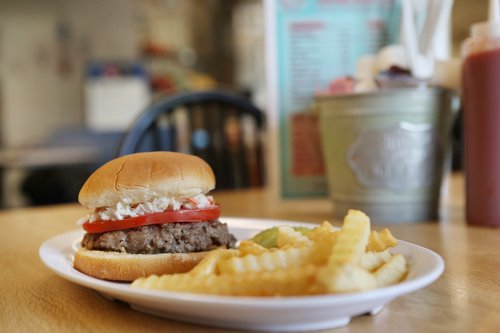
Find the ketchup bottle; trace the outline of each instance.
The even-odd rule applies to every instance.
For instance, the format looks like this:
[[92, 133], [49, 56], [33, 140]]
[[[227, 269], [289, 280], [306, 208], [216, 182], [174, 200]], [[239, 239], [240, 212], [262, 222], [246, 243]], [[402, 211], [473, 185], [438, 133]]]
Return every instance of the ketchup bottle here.
[[500, 9], [499, 0], [490, 0], [489, 21], [472, 25], [471, 37], [466, 40], [462, 46], [463, 62], [463, 97], [465, 154], [466, 196], [466, 219], [469, 224], [500, 227]]

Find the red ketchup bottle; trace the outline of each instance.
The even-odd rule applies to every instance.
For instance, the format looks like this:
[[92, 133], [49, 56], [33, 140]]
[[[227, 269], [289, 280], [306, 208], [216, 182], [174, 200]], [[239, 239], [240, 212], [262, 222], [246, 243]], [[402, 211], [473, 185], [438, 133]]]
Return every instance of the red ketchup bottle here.
[[462, 47], [463, 60], [463, 97], [465, 154], [466, 196], [466, 219], [469, 224], [500, 227], [500, 11], [499, 0], [490, 0], [490, 17], [488, 22], [473, 24], [471, 31], [471, 37], [465, 41]]

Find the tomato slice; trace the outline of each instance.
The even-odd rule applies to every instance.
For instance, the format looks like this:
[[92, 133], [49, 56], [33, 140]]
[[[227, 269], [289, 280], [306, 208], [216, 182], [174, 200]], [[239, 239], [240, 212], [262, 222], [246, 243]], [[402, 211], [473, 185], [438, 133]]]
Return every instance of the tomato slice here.
[[86, 221], [83, 225], [84, 230], [89, 233], [97, 233], [134, 228], [146, 225], [179, 222], [197, 222], [215, 220], [219, 218], [220, 214], [220, 206], [216, 205], [212, 207], [201, 209], [189, 209], [171, 210], [134, 217], [121, 220], [111, 220], [105, 221], [103, 220], [91, 222]]

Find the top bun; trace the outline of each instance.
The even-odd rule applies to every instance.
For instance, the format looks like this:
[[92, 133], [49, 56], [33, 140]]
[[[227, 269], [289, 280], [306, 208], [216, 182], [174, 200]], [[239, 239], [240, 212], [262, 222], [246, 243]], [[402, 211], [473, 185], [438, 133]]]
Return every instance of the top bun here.
[[185, 198], [207, 193], [215, 187], [215, 178], [212, 170], [208, 164], [200, 158], [196, 156], [172, 152], [147, 152], [122, 156], [108, 162], [95, 171], [84, 184], [79, 193], [79, 202], [85, 207], [91, 210], [100, 207], [113, 206], [120, 201], [130, 204], [145, 202], [161, 197]]

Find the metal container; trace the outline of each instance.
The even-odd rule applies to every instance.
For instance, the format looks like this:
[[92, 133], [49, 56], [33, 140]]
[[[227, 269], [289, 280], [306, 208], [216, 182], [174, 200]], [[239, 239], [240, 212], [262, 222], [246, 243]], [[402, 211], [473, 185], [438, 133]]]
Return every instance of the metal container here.
[[373, 93], [320, 97], [316, 100], [329, 186], [330, 197], [334, 200], [336, 217], [341, 218], [345, 215], [348, 209], [359, 209], [368, 214], [374, 222], [401, 223], [436, 220], [438, 216], [440, 191], [447, 158], [450, 138], [450, 127], [453, 116], [452, 103], [453, 94], [447, 90], [426, 88], [427, 89], [400, 89]]

